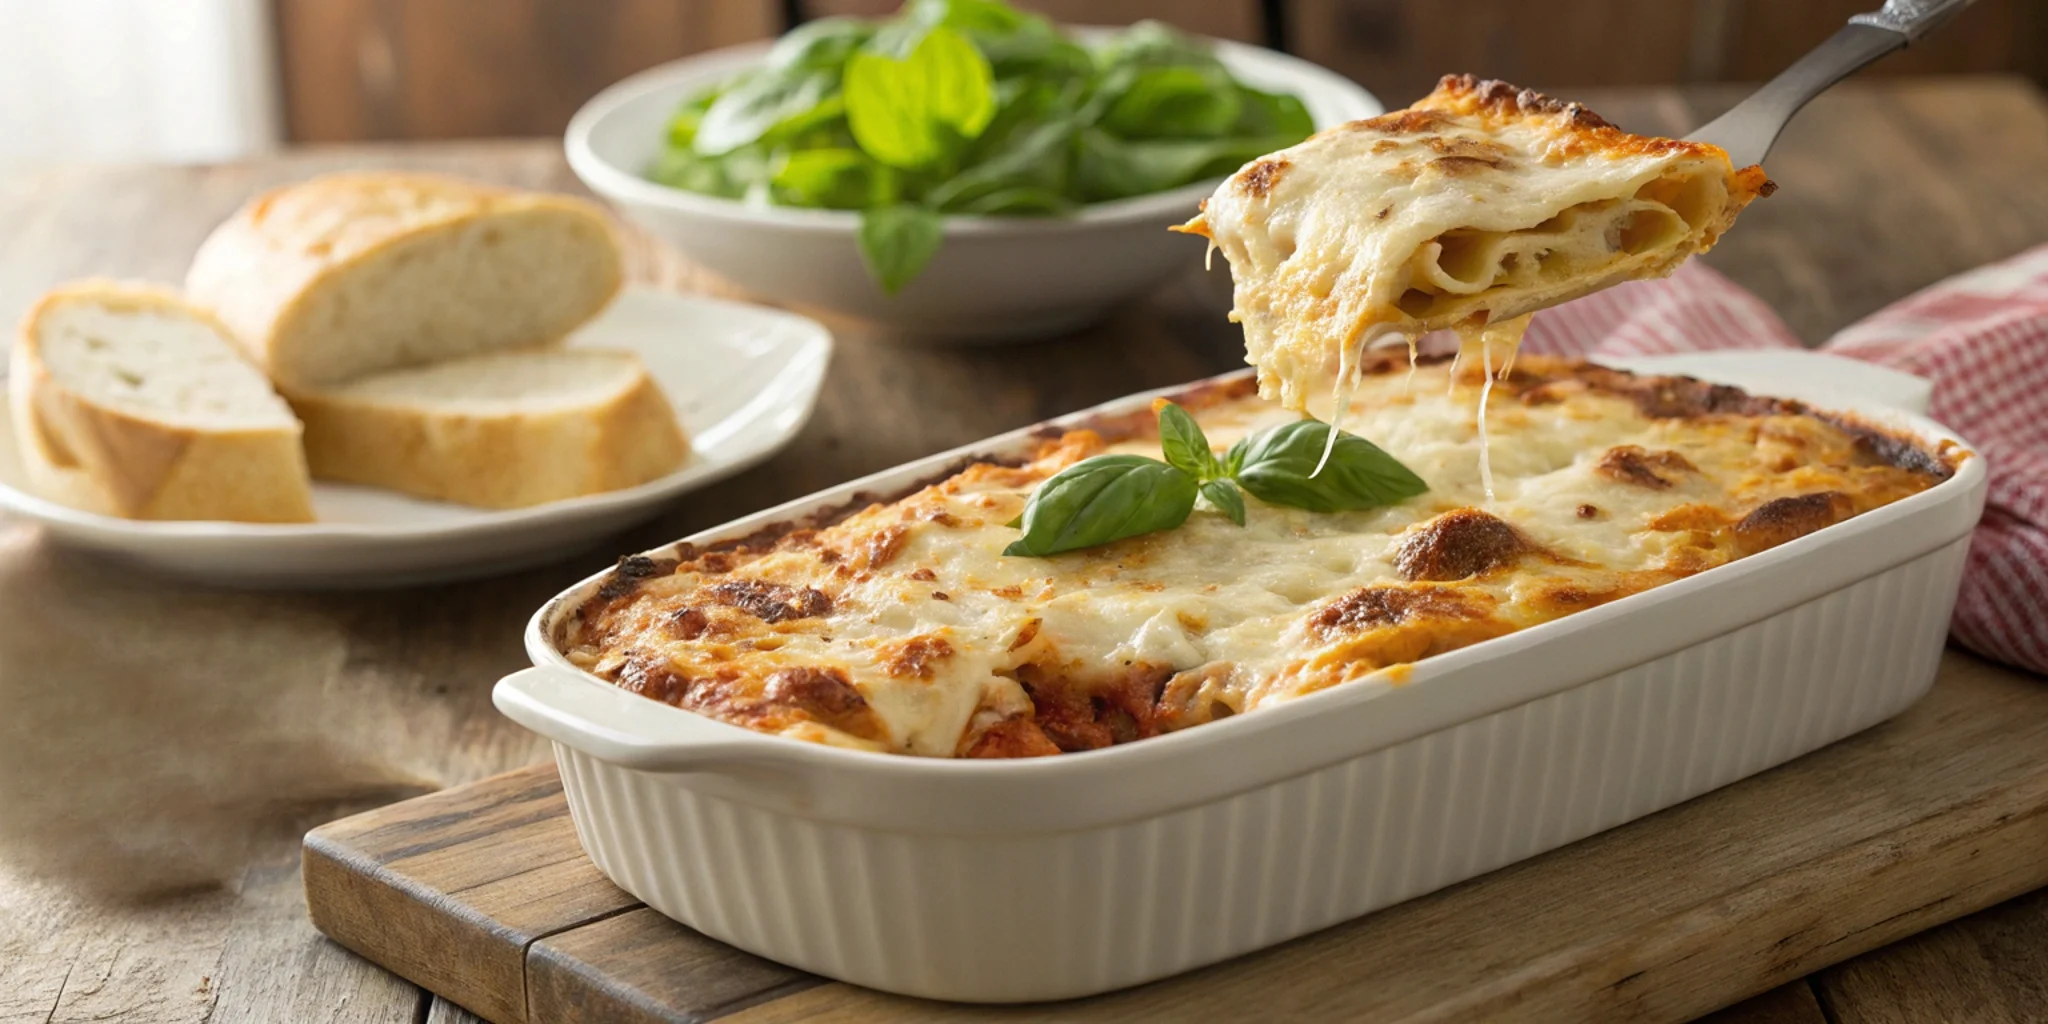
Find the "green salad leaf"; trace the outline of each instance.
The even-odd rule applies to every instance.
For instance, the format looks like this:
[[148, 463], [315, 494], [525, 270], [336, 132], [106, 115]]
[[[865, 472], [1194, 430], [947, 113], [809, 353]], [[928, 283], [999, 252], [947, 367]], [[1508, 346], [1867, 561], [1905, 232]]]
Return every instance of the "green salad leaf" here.
[[885, 291], [892, 294], [898, 291], [922, 270], [937, 251], [942, 239], [943, 227], [939, 213], [920, 204], [900, 204], [863, 211], [858, 237], [859, 248], [870, 271]]
[[872, 52], [855, 52], [845, 70], [845, 111], [852, 134], [863, 150], [887, 165], [911, 169], [927, 167], [955, 154], [981, 133], [996, 112], [993, 76], [988, 60], [961, 34], [942, 26], [929, 29], [906, 57], [899, 59]]
[[832, 17], [808, 21], [779, 39], [759, 64], [680, 103], [665, 129], [662, 150], [644, 171], [651, 180], [676, 188], [748, 202], [861, 212], [860, 249], [878, 284], [892, 294], [916, 276], [943, 243], [945, 216], [1064, 216], [1089, 204], [1158, 192], [1225, 175], [1256, 156], [1292, 145], [1313, 132], [1313, 121], [1298, 97], [1261, 91], [1236, 80], [1206, 42], [1155, 22], [1140, 22], [1092, 48], [1076, 43], [1045, 18], [996, 0], [910, 0], [888, 20]]

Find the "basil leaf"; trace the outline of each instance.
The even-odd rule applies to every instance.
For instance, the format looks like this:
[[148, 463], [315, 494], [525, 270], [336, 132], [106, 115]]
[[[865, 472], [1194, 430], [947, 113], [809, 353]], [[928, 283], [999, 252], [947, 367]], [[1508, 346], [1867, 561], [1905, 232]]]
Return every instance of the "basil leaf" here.
[[1240, 100], [1240, 114], [1232, 133], [1238, 135], [1278, 137], [1299, 141], [1314, 133], [1314, 120], [1301, 100], [1291, 95], [1269, 93], [1241, 85], [1236, 87]]
[[1044, 16], [1020, 10], [998, 0], [911, 0], [876, 39], [875, 49], [892, 55], [907, 52], [917, 39], [930, 28], [942, 26], [965, 35], [990, 62], [998, 78], [1030, 74], [1054, 78], [1065, 78], [1089, 73], [1094, 65], [1087, 51], [1064, 37]]
[[980, 134], [995, 113], [993, 74], [986, 58], [961, 34], [943, 26], [930, 29], [906, 57], [900, 60], [869, 51], [857, 52], [850, 58], [845, 71], [845, 99], [849, 126], [861, 148], [883, 163], [902, 168], [917, 168], [934, 164]]
[[1086, 202], [1105, 201], [1162, 191], [1234, 171], [1249, 160], [1298, 140], [1277, 144], [1274, 138], [1123, 140], [1096, 128], [1082, 132], [1075, 171], [1075, 190]]
[[1158, 431], [1163, 455], [1167, 463], [1203, 481], [1222, 476], [1222, 467], [1216, 458], [1200, 426], [1186, 410], [1171, 402], [1165, 402], [1158, 409]]
[[975, 215], [1013, 216], [1054, 216], [1071, 212], [1077, 204], [1054, 191], [1031, 186], [1021, 186], [984, 193], [971, 199], [952, 203], [947, 208], [948, 212]]
[[1200, 493], [1212, 505], [1224, 513], [1237, 525], [1241, 527], [1246, 524], [1246, 507], [1237, 485], [1228, 479], [1212, 479], [1200, 484]]
[[713, 89], [699, 94], [683, 103], [670, 120], [666, 142], [669, 147], [686, 151], [691, 150], [699, 127], [704, 117], [719, 95], [719, 90]]
[[1328, 461], [1319, 475], [1311, 476], [1320, 460], [1331, 428], [1318, 420], [1304, 419], [1257, 433], [1240, 442], [1229, 458], [1240, 466], [1234, 477], [1245, 490], [1265, 502], [1320, 512], [1348, 511], [1392, 504], [1427, 491], [1426, 483], [1390, 455], [1363, 438], [1340, 431]]
[[1098, 54], [1098, 62], [1105, 67], [1220, 67], [1220, 62], [1206, 42], [1156, 20], [1148, 19], [1133, 24], [1113, 36]]
[[938, 250], [943, 236], [943, 226], [939, 213], [910, 203], [863, 211], [858, 237], [859, 246], [864, 262], [885, 293], [893, 295], [918, 274]]
[[665, 149], [648, 172], [649, 178], [663, 184], [691, 191], [737, 199], [745, 197], [751, 190], [765, 182], [769, 176], [768, 162], [758, 146], [747, 146], [719, 156], [705, 157], [686, 149], [671, 148]]
[[857, 149], [842, 147], [797, 150], [785, 154], [771, 181], [776, 201], [789, 204], [837, 209], [862, 209], [888, 205], [894, 201], [898, 192], [896, 172]]
[[702, 116], [693, 133], [692, 149], [701, 156], [718, 156], [757, 141], [788, 122], [802, 119], [838, 93], [840, 76], [833, 70], [760, 68], [746, 74], [718, 96]]
[[875, 31], [872, 23], [859, 18], [835, 16], [818, 18], [804, 22], [783, 35], [771, 47], [764, 62], [767, 66], [777, 68], [839, 68], [850, 56], [873, 36]]
[[1227, 72], [1219, 67], [1203, 68], [1179, 66], [1144, 69], [1109, 107], [1100, 126], [1126, 139], [1207, 138], [1227, 134], [1239, 119], [1244, 103]]
[[1026, 188], [1058, 197], [1064, 191], [1068, 166], [1067, 154], [1072, 138], [1072, 126], [1063, 121], [1036, 126], [1014, 138], [1007, 147], [990, 155], [988, 159], [931, 190], [925, 199], [929, 204], [951, 212], [998, 212], [981, 200], [996, 193]]
[[1135, 455], [1106, 455], [1086, 459], [1049, 478], [1034, 493], [1023, 514], [1023, 536], [1004, 550], [1005, 555], [1042, 557], [1180, 526], [1196, 504], [1197, 484], [1193, 477], [1160, 461]]

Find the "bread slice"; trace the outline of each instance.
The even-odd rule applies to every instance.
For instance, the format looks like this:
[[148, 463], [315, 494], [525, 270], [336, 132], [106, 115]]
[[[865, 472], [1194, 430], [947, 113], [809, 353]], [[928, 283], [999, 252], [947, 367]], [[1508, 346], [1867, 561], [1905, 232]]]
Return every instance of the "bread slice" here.
[[564, 196], [508, 190], [445, 177], [418, 174], [352, 173], [317, 178], [271, 191], [251, 201], [204, 240], [187, 275], [187, 289], [194, 300], [211, 307], [272, 378], [288, 390], [325, 387], [371, 373], [495, 350], [555, 342], [599, 311], [622, 286], [622, 258], [611, 224], [596, 206]]
[[165, 287], [84, 281], [55, 290], [35, 305], [24, 319], [10, 358], [9, 382], [14, 431], [33, 488], [52, 500], [98, 513], [138, 519], [303, 522], [313, 518], [307, 469], [300, 444], [300, 423], [216, 320]]
[[689, 447], [671, 406], [634, 355], [604, 350], [544, 348], [474, 356], [366, 377], [334, 388], [287, 393], [306, 426], [305, 445], [314, 477], [384, 487], [419, 496], [490, 508], [520, 507], [629, 487], [666, 475], [682, 464]]

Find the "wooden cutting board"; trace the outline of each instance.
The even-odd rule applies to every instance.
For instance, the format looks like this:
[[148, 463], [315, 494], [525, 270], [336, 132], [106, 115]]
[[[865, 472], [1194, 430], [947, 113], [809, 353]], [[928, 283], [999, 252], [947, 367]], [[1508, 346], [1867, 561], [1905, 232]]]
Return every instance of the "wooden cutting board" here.
[[[1932, 695], [1896, 719], [1773, 771], [1551, 853], [1371, 916], [1189, 975], [1057, 1007], [1063, 1016], [1099, 1019], [1683, 1020], [2048, 883], [2048, 685], [1950, 652]], [[344, 819], [312, 831], [304, 842], [304, 879], [314, 924], [343, 945], [492, 1021], [867, 1021], [1015, 1016], [1017, 1011], [922, 1002], [828, 981], [730, 948], [666, 919], [611, 885], [581, 853], [553, 765], [539, 765]]]

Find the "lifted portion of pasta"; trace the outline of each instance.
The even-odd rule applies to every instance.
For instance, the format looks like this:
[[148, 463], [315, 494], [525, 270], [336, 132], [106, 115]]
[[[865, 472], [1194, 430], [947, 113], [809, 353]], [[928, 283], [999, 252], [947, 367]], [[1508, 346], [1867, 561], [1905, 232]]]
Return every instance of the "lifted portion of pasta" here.
[[[1184, 230], [1208, 236], [1228, 259], [1235, 282], [1235, 318], [1245, 329], [1248, 361], [1258, 368], [1261, 393], [1299, 411], [1363, 347], [1450, 328], [1476, 341], [1479, 331], [1626, 280], [1666, 276], [1688, 257], [1711, 248], [1749, 201], [1774, 189], [1759, 167], [1735, 169], [1724, 151], [1713, 145], [1627, 134], [1584, 107], [1499, 82], [1449, 75], [1432, 94], [1406, 110], [1343, 125], [1249, 164], [1222, 185]], [[1493, 352], [1494, 366], [1513, 353]]]

